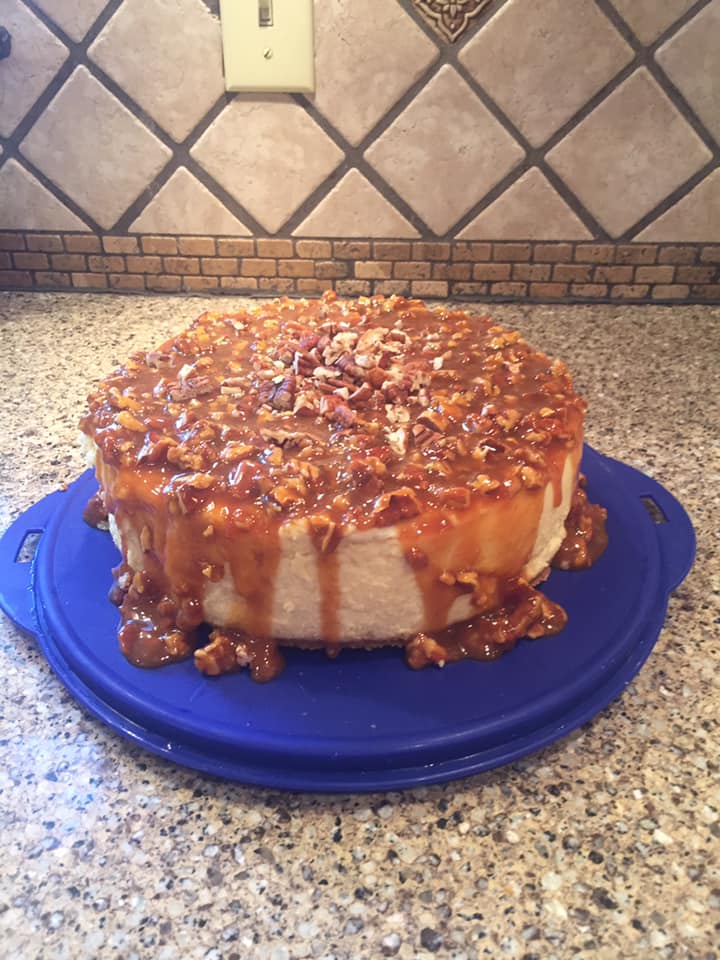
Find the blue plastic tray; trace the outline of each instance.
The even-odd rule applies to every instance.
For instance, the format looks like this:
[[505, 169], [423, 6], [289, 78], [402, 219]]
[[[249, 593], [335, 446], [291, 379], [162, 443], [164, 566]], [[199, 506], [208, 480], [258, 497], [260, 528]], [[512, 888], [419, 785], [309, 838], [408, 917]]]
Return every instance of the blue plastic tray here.
[[[265, 786], [318, 791], [368, 791], [414, 786], [453, 779], [505, 764], [558, 739], [592, 717], [614, 699], [640, 670], [662, 628], [669, 595], [688, 573], [694, 556], [694, 532], [684, 509], [664, 488], [639, 472], [586, 448], [583, 463], [591, 498], [608, 508], [609, 549], [591, 570], [578, 573], [554, 572], [542, 589], [569, 612], [569, 625], [558, 637], [520, 641], [514, 651], [494, 662], [462, 662], [443, 669], [410, 670], [400, 650], [349, 651], [332, 661], [319, 652], [289, 651], [285, 673], [268, 685], [258, 685], [245, 673], [215, 678], [201, 677], [189, 661], [150, 671], [131, 666], [118, 651], [118, 612], [107, 599], [118, 554], [109, 536], [84, 524], [81, 512], [97, 484], [89, 471], [64, 491], [52, 494], [25, 512], [0, 539], [0, 605], [20, 627], [36, 636], [51, 667], [77, 700], [116, 731], [161, 756], [208, 773]], [[21, 547], [29, 533], [41, 534], [33, 563], [18, 562]], [[651, 498], [666, 522], [654, 522], [640, 498]]]

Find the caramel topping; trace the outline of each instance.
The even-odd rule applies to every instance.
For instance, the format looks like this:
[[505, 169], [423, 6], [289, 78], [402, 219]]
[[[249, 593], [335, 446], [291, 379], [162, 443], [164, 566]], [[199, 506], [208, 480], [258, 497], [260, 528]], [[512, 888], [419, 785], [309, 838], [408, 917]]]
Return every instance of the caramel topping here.
[[239, 515], [260, 511], [277, 521], [320, 515], [339, 526], [390, 525], [431, 510], [463, 510], [479, 499], [508, 497], [522, 489], [541, 489], [553, 475], [553, 458], [574, 442], [586, 405], [575, 393], [565, 365], [531, 349], [519, 335], [461, 311], [428, 309], [421, 301], [378, 297], [343, 302], [329, 292], [316, 302], [281, 300], [236, 314], [207, 313], [158, 350], [135, 356], [101, 384], [89, 398], [90, 410], [80, 426], [96, 443], [106, 464], [151, 473], [183, 513], [198, 510], [218, 497], [227, 498]]

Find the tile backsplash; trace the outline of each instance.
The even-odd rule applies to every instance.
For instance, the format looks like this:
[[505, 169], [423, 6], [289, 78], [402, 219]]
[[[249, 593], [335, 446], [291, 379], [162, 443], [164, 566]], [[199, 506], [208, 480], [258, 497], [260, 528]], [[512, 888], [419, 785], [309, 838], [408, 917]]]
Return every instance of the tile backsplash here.
[[[635, 299], [716, 299], [719, 291], [716, 253], [720, 235], [720, 0], [315, 0], [317, 90], [313, 96], [225, 93], [217, 3], [201, 0], [0, 0], [0, 22], [13, 36], [12, 54], [0, 65], [0, 256], [0, 286], [147, 289], [149, 273], [123, 264], [112, 269], [57, 269], [48, 257], [76, 256], [61, 237], [89, 233], [104, 253], [120, 238], [140, 254], [145, 239], [203, 237], [218, 251], [218, 238], [243, 238], [255, 245], [283, 239], [283, 260], [307, 260], [296, 253], [303, 240], [361, 241], [368, 250], [340, 277], [304, 277], [331, 283], [356, 281], [363, 292], [437, 280], [436, 295], [462, 295], [456, 284], [478, 282], [466, 295], [622, 299], [618, 286], [635, 287]], [[636, 244], [656, 252], [637, 266], [663, 265], [660, 294], [651, 283], [595, 282], [595, 273], [564, 287], [551, 271], [539, 268], [536, 280], [515, 278], [515, 260], [502, 280], [474, 278], [478, 262], [464, 257], [471, 244], [500, 250], [517, 241], [527, 245], [530, 265], [552, 241], [576, 251], [596, 244], [613, 251], [610, 263], [628, 274], [620, 250]], [[444, 276], [435, 275], [439, 261], [410, 255], [402, 261], [429, 264], [422, 277], [399, 277], [373, 250], [372, 241], [447, 250]], [[241, 259], [228, 265], [229, 285], [217, 271], [206, 286], [179, 281], [181, 289], [255, 289]], [[276, 289], [299, 294], [298, 275]], [[688, 284], [677, 279], [691, 267], [698, 271]], [[32, 241], [33, 232], [49, 235], [45, 246]], [[120, 283], [109, 278], [122, 274], [141, 278]], [[370, 261], [385, 264], [362, 276]]]

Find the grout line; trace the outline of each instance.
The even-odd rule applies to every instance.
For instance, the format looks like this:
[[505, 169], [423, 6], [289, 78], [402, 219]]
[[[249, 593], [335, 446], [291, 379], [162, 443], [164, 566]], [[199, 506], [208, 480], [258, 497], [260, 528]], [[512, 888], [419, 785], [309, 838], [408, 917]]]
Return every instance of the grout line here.
[[638, 66], [644, 66], [688, 123], [711, 151], [716, 158], [720, 159], [720, 150], [717, 142], [690, 104], [664, 71], [655, 56], [658, 50], [713, 0], [699, 0], [689, 10], [667, 29], [650, 45], [644, 46], [632, 31], [609, 0], [595, 0], [596, 4], [634, 49]]
[[[495, 118], [525, 151], [527, 163], [538, 167], [553, 185], [561, 197], [579, 218], [589, 232], [601, 241], [610, 239], [609, 234], [577, 196], [547, 164], [546, 155], [555, 142], [559, 142], [615, 88], [621, 81], [623, 70], [612, 78], [572, 116], [544, 143], [535, 148], [484, 87], [476, 81], [472, 74], [460, 59], [460, 49], [450, 51], [448, 60]], [[487, 206], [483, 197], [476, 209], [476, 215]], [[626, 69], [630, 72], [631, 62]], [[498, 13], [499, 7], [493, 12]]]
[[543, 156], [538, 166], [561, 198], [580, 220], [591, 235], [591, 237], [599, 242], [607, 242], [612, 239], [609, 233], [569, 187]]
[[432, 41], [438, 49], [438, 53], [442, 53], [447, 41], [439, 35], [418, 11], [413, 0], [397, 0], [398, 4], [420, 29], [425, 33], [426, 37]]
[[268, 236], [269, 232], [261, 223], [206, 171], [200, 163], [188, 154], [184, 165], [221, 204], [246, 227], [250, 230], [251, 236], [256, 237]]
[[678, 110], [683, 118], [693, 129], [696, 134], [702, 141], [716, 159], [720, 159], [720, 146], [708, 129], [679, 89], [657, 63], [653, 60], [647, 64], [647, 68], [664, 93]]
[[[561, 197], [576, 214], [588, 230], [601, 241], [609, 239], [608, 233], [574, 193], [555, 172], [549, 165], [546, 159], [548, 144], [556, 137], [560, 139], [567, 134], [563, 131], [572, 129], [578, 114], [565, 123], [543, 146], [533, 147], [524, 135], [512, 122], [484, 89], [474, 78], [464, 65], [458, 62], [455, 66], [462, 78], [468, 83], [484, 105], [525, 151], [525, 163], [528, 169], [533, 166], [537, 166], [553, 185]], [[475, 216], [488, 206], [485, 196], [474, 208]]]
[[40, 117], [45, 111], [75, 69], [76, 63], [70, 54], [58, 71], [7, 140], [7, 149], [19, 151], [22, 142]]
[[75, 41], [63, 30], [62, 26], [57, 23], [41, 8], [32, 0], [21, 0], [57, 37], [73, 51], [79, 48], [87, 48], [95, 39], [125, 0], [110, 0], [90, 26], [80, 41]]
[[399, 5], [416, 25], [424, 32], [428, 39], [432, 40], [441, 52], [450, 42], [422, 16], [413, 0], [397, 0]]
[[499, 13], [502, 8], [511, 2], [511, 0], [497, 0], [484, 9], [478, 17], [471, 21], [467, 29], [458, 39], [453, 45], [456, 56], [480, 33], [487, 23]]
[[111, 18], [124, 0], [111, 0], [96, 19], [80, 42], [75, 42], [31, 0], [23, 0], [26, 6], [68, 50], [68, 57], [45, 89], [35, 101], [8, 141], [3, 159], [12, 156], [28, 170], [52, 193], [54, 197], [89, 226], [96, 234], [104, 232], [95, 219], [22, 154], [21, 147], [23, 141], [50, 103], [60, 91], [76, 68], [78, 58]]
[[[594, 0], [597, 6], [636, 53], [634, 59], [593, 96], [541, 146], [534, 149], [488, 93], [459, 61], [459, 54], [509, 0], [488, 4], [454, 44], [443, 39], [428, 23], [411, 0], [398, 0], [401, 8], [434, 44], [438, 55], [431, 65], [398, 99], [354, 148], [308, 99], [297, 95], [293, 98], [345, 153], [345, 158], [287, 219], [275, 236], [289, 234], [323, 200], [349, 169], [357, 168], [392, 206], [429, 240], [449, 240], [533, 166], [537, 166], [598, 242], [614, 241], [548, 163], [545, 156], [642, 65], [646, 67], [666, 95], [707, 146], [715, 158], [675, 190], [619, 239], [625, 241], [688, 194], [720, 162], [720, 147], [683, 96], [655, 60], [655, 52], [714, 0], [699, 0], [650, 44], [644, 46], [609, 0]], [[257, 235], [270, 233], [190, 156], [190, 150], [233, 97], [225, 93], [203, 116], [182, 143], [178, 143], [87, 55], [89, 47], [121, 6], [123, 0], [110, 0], [79, 43], [72, 40], [33, 0], [21, 0], [68, 49], [69, 56], [10, 137], [0, 140], [4, 148], [0, 168], [11, 156], [32, 173], [60, 201], [98, 233], [124, 232], [181, 165], [186, 166], [220, 203]], [[442, 235], [435, 234], [363, 156], [370, 145], [377, 141], [446, 63], [455, 69], [494, 117], [525, 151], [525, 158], [455, 224], [451, 230]], [[20, 144], [78, 65], [82, 65], [173, 154], [164, 167], [108, 231], [102, 228], [55, 184], [20, 153]], [[214, 0], [203, 0], [209, 8]]]
[[410, 85], [407, 89], [355, 146], [348, 145], [350, 149], [362, 156], [378, 140], [379, 140], [395, 121], [438, 74], [447, 61], [441, 56], [434, 60], [415, 82]]
[[[384, 199], [388, 202], [420, 232], [433, 233], [430, 229], [413, 209], [384, 179], [364, 157], [365, 143], [371, 140], [373, 132], [378, 130], [378, 125], [355, 148], [344, 137], [320, 112], [311, 102], [301, 95], [296, 95], [295, 100], [344, 153], [345, 159], [312, 194], [308, 196], [281, 228], [283, 233], [289, 233], [298, 226], [330, 191], [341, 178], [338, 172], [345, 166], [345, 172], [354, 167], [358, 169], [379, 192]], [[390, 111], [382, 119], [385, 130], [406, 105], [400, 107], [396, 103], [397, 113], [389, 117]], [[433, 75], [430, 68], [407, 93], [416, 87], [421, 87], [428, 81], [424, 79], [428, 74]]]
[[91, 231], [100, 234], [104, 232], [101, 226], [95, 221], [93, 217], [89, 214], [72, 199], [63, 192], [38, 168], [27, 158], [23, 156], [14, 156], [15, 160], [30, 173], [57, 199], [71, 212], [86, 224]]
[[653, 41], [647, 45], [642, 42], [622, 15], [609, 0], [595, 0], [596, 4], [621, 34], [626, 41], [637, 51], [646, 51], [652, 54], [687, 23], [694, 18], [697, 13], [714, 0], [698, 0], [672, 23]]
[[[451, 241], [481, 213], [490, 206], [532, 168], [532, 163], [528, 162], [527, 155], [522, 159], [493, 187], [487, 191], [483, 198], [471, 207], [447, 232], [441, 239], [445, 241]], [[463, 243], [467, 238], [460, 238]]]
[[[59, 91], [70, 74], [81, 65], [167, 148], [173, 154], [162, 169], [108, 230], [104, 230], [96, 224], [97, 231], [102, 234], [125, 232], [128, 224], [132, 222], [167, 182], [181, 163], [189, 168], [194, 167], [194, 162], [189, 156], [188, 143], [195, 142], [230, 100], [227, 94], [221, 96], [215, 104], [205, 113], [183, 141], [179, 144], [97, 64], [88, 56], [88, 48], [120, 6], [123, 0], [112, 0], [80, 43], [75, 43], [43, 13], [40, 18], [70, 49], [67, 73], [56, 85], [53, 95]], [[204, 170], [200, 182], [249, 229], [256, 230], [261, 234], [265, 232], [262, 226], [221, 189]], [[59, 186], [54, 186], [53, 192], [75, 212], [75, 207]], [[49, 102], [50, 98], [39, 109], [30, 111], [34, 114], [27, 127], [32, 127]], [[32, 0], [23, 0], [35, 11]], [[92, 220], [89, 214], [84, 213], [83, 218]]]
[[716, 159], [711, 159], [703, 167], [666, 197], [650, 211], [642, 217], [618, 238], [618, 242], [631, 242], [634, 236], [641, 232], [661, 216], [670, 210], [690, 193], [715, 170], [719, 169]]
[[631, 61], [589, 98], [583, 106], [567, 120], [537, 149], [546, 155], [561, 142], [593, 112], [602, 103], [622, 85], [642, 65], [636, 55]]

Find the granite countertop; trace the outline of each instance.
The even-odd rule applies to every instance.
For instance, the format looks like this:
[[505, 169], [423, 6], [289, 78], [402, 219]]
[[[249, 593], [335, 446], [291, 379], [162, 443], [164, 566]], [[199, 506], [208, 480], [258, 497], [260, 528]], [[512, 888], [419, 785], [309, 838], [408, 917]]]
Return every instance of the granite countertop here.
[[[0, 766], [1, 855], [0, 920], [7, 956], [27, 958], [268, 958], [456, 958], [672, 958], [715, 959], [720, 938], [720, 797], [718, 763], [720, 692], [718, 504], [718, 461], [720, 308], [502, 305], [491, 312], [567, 362], [590, 403], [587, 438], [595, 447], [656, 477], [686, 505], [698, 532], [698, 557], [693, 571], [672, 598], [664, 631], [646, 665], [620, 698], [587, 725], [548, 748], [499, 770], [445, 785], [392, 793], [351, 796], [287, 793], [223, 782], [156, 758], [114, 734], [78, 707], [57, 680], [34, 644], [0, 615], [2, 762]], [[236, 300], [0, 293], [0, 366], [3, 426], [0, 436], [0, 531], [28, 506], [84, 470], [75, 428], [89, 385], [134, 349], [156, 345], [204, 309], [226, 308]]]

